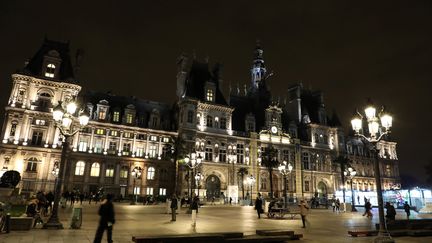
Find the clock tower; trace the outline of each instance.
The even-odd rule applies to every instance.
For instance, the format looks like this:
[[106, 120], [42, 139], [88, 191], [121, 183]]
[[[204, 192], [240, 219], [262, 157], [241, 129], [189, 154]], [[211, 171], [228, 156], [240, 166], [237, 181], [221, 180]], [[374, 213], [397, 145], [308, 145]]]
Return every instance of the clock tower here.
[[272, 135], [280, 135], [282, 132], [282, 120], [281, 122], [282, 109], [276, 104], [271, 104], [265, 111], [266, 122], [265, 120], [267, 130], [271, 132]]

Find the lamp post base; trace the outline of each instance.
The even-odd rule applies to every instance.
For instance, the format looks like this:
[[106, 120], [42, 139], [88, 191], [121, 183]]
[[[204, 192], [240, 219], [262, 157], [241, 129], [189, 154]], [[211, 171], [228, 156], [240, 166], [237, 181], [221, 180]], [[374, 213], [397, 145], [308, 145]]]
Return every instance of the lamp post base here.
[[353, 204], [351, 211], [352, 212], [358, 212], [358, 211]]
[[62, 224], [58, 219], [59, 218], [50, 218], [43, 226], [44, 229], [63, 229], [63, 225]]

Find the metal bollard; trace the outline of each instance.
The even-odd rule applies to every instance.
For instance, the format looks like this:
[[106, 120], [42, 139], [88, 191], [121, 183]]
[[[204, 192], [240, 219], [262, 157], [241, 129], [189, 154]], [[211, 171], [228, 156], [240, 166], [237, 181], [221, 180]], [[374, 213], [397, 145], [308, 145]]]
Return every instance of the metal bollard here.
[[10, 217], [11, 219], [10, 213], [7, 213], [6, 217], [5, 228], [6, 233], [10, 233]]

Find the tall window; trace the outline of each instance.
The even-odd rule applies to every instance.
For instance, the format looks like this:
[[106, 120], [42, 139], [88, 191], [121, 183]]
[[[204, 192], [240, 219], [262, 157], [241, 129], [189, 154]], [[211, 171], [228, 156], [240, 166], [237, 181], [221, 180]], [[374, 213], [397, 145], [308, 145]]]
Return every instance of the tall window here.
[[152, 128], [156, 128], [158, 125], [158, 117], [154, 116], [152, 119]]
[[226, 129], [226, 122], [227, 122], [225, 117], [221, 117], [223, 118], [220, 118], [220, 129]]
[[304, 181], [305, 192], [306, 191], [310, 191], [310, 182], [308, 181]]
[[38, 94], [38, 106], [41, 108], [49, 108], [51, 104], [51, 95], [48, 93], [44, 93], [46, 92]]
[[128, 176], [129, 170], [127, 166], [122, 166], [120, 170], [120, 178], [124, 178], [122, 179], [128, 178]]
[[29, 159], [28, 158], [26, 171], [29, 172], [37, 172], [37, 168], [38, 160], [35, 158], [33, 157]]
[[187, 112], [187, 122], [189, 123], [193, 123], [193, 120], [194, 112], [190, 110]]
[[114, 111], [113, 114], [113, 122], [119, 122], [120, 118], [120, 112], [118, 111]]
[[289, 150], [286, 150], [286, 149], [282, 151], [282, 155], [283, 159], [282, 157], [283, 161], [291, 162], [289, 160]]
[[110, 134], [112, 136], [118, 136], [118, 131], [114, 130], [112, 130]]
[[303, 169], [308, 170], [310, 169], [309, 157], [309, 153], [305, 152], [302, 155], [302, 157]]
[[207, 118], [207, 127], [213, 127], [213, 117], [208, 115]]
[[149, 167], [147, 171], [147, 179], [149, 180], [153, 180], [155, 176], [155, 168], [153, 167]]
[[10, 135], [9, 133], [10, 136], [15, 136], [17, 125], [16, 123], [12, 123], [10, 131]]
[[213, 161], [213, 149], [211, 148], [205, 148], [205, 160], [208, 161]]
[[157, 137], [155, 136], [151, 136], [150, 139], [152, 141], [157, 141]]
[[135, 152], [135, 156], [138, 157], [143, 157], [144, 155], [144, 148], [142, 147], [137, 147]]
[[50, 63], [51, 64], [48, 64], [46, 68], [45, 77], [54, 78], [55, 70], [56, 66], [55, 65]]
[[261, 190], [266, 190], [267, 186], [267, 178], [263, 176], [261, 178]]
[[126, 123], [131, 124], [132, 124], [133, 119], [133, 115], [129, 113], [127, 114], [126, 115]]
[[83, 139], [79, 141], [78, 151], [82, 152], [86, 152], [87, 150], [88, 144], [87, 139], [84, 139], [83, 137]]
[[101, 108], [103, 107], [99, 108], [98, 119], [101, 120], [105, 120], [106, 116], [106, 108]]
[[214, 94], [212, 89], [207, 89], [206, 98], [206, 100], [212, 102], [213, 100], [213, 98]]
[[242, 144], [237, 144], [237, 163], [244, 163], [244, 145]]
[[219, 162], [226, 162], [226, 149], [224, 148], [222, 149], [220, 149], [219, 152]]
[[147, 187], [146, 190], [146, 195], [153, 195], [153, 188], [151, 187]]
[[97, 153], [102, 153], [103, 147], [103, 140], [101, 139], [95, 139], [94, 152]]
[[159, 188], [159, 195], [161, 196], [165, 196], [166, 194], [166, 188]]
[[124, 143], [123, 146], [123, 155], [129, 155], [130, 153], [131, 148], [131, 144], [129, 143]]
[[110, 154], [115, 154], [116, 152], [117, 147], [117, 143], [112, 141], [109, 143], [109, 147], [108, 152]]
[[85, 167], [85, 162], [81, 161], [78, 161], [76, 164], [75, 171], [75, 175], [80, 176], [84, 175]]
[[90, 176], [94, 177], [98, 177], [100, 173], [100, 164], [96, 162], [91, 165], [91, 169]]
[[96, 134], [99, 135], [104, 135], [105, 133], [105, 129], [101, 129], [100, 128], [96, 129]]
[[156, 145], [150, 145], [149, 148], [149, 157], [151, 158], [155, 158], [156, 156]]
[[39, 146], [42, 145], [43, 132], [41, 131], [34, 131], [32, 135], [31, 145]]
[[114, 175], [114, 165], [110, 165], [112, 164], [108, 165], [107, 165], [105, 176], [108, 177], [113, 177]]

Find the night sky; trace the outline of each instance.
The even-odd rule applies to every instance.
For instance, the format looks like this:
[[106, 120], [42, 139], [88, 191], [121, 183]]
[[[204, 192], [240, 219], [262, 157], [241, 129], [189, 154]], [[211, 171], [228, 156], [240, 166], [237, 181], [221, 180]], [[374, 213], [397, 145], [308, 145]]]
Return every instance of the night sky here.
[[393, 138], [398, 141], [398, 153], [401, 173], [413, 176], [421, 180], [425, 180], [424, 165], [432, 158], [430, 126], [432, 122], [430, 81], [432, 76], [432, 1], [315, 1], [199, 1], [99, 1], [70, 1], [74, 5], [60, 5], [60, 1], [10, 1], [2, 0], [0, 6], [0, 107], [6, 105], [11, 87], [10, 74], [24, 65], [24, 61], [32, 56], [42, 44], [44, 36], [55, 40], [70, 41], [74, 53], [77, 48], [84, 48], [85, 54], [79, 76], [84, 89], [113, 92], [118, 95], [136, 96], [141, 98], [172, 103], [176, 98], [175, 91], [176, 61], [181, 52], [192, 53], [194, 49], [199, 60], [209, 56], [210, 63], [221, 62], [224, 66], [223, 76], [225, 92], [230, 82], [234, 87], [238, 84], [249, 84], [252, 55], [257, 38], [262, 42], [267, 69], [274, 71], [274, 75], [269, 82], [273, 95], [282, 97], [289, 85], [301, 80], [305, 86], [324, 91], [326, 105], [330, 113], [334, 107], [348, 130], [351, 115], [356, 107], [362, 108], [368, 96], [378, 104], [385, 104], [394, 114]]

